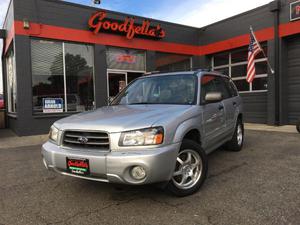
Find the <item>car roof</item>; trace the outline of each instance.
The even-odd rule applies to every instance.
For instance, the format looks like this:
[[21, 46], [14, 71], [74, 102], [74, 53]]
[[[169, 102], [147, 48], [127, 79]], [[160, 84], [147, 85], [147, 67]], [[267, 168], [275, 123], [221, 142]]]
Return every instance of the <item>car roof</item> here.
[[145, 76], [140, 77], [156, 77], [163, 76], [180, 75], [184, 74], [189, 75], [195, 75], [199, 76], [208, 75], [214, 75], [218, 76], [225, 77], [229, 78], [229, 76], [224, 75], [217, 71], [200, 70], [197, 70], [193, 71], [186, 71], [168, 72], [162, 72], [156, 71], [152, 73], [145, 74]]

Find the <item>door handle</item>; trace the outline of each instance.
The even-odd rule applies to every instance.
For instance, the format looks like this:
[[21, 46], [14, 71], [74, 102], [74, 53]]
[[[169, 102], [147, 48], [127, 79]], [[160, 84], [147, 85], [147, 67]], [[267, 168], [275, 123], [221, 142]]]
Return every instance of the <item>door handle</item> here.
[[221, 110], [225, 109], [224, 108], [224, 106], [223, 105], [219, 105], [218, 109]]

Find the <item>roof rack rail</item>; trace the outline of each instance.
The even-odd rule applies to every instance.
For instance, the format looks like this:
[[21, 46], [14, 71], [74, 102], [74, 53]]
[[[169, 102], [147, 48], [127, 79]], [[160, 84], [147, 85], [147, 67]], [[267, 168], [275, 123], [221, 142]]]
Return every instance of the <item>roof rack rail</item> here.
[[192, 67], [190, 68], [185, 70], [181, 69], [175, 70], [168, 70], [158, 71], [154, 71], [146, 72], [145, 75], [150, 75], [160, 73], [165, 73], [180, 72], [190, 71], [201, 72], [212, 72], [212, 68], [211, 67], [207, 68]]
[[144, 75], [150, 75], [160, 73], [160, 71], [152, 71], [144, 73]]

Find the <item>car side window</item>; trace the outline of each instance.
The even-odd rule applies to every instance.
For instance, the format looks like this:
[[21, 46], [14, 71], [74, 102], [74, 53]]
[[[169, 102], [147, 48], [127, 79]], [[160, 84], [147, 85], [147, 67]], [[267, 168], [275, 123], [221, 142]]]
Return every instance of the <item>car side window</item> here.
[[225, 83], [226, 87], [228, 90], [232, 98], [233, 97], [238, 96], [238, 94], [237, 89], [236, 89], [234, 84], [233, 84], [232, 80], [231, 80], [228, 78], [223, 78], [223, 79]]
[[233, 92], [234, 96], [238, 96], [238, 90], [233, 81], [231, 80], [229, 80], [231, 88]]
[[216, 86], [214, 80], [218, 77], [211, 75], [203, 75], [201, 79], [201, 104], [205, 104], [205, 97], [207, 93], [212, 92], [217, 92]]
[[226, 86], [224, 79], [225, 78], [219, 77], [217, 77], [214, 82], [215, 82], [216, 88], [218, 92], [221, 92], [223, 100], [224, 99], [226, 99], [231, 97], [231, 94]]

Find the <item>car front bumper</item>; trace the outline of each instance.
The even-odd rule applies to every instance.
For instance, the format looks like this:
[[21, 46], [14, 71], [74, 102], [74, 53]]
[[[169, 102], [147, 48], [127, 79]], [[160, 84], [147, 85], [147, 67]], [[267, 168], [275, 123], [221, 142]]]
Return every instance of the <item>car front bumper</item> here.
[[[156, 148], [139, 150], [114, 151], [106, 152], [101, 152], [93, 150], [76, 150], [63, 148], [50, 142], [46, 142], [42, 147], [42, 151], [43, 161], [45, 165], [49, 170], [53, 170], [61, 174], [85, 179], [105, 182], [129, 184], [137, 185], [142, 184], [146, 184], [167, 181], [171, 179], [175, 166], [177, 154], [180, 147], [180, 143], [165, 146]], [[89, 159], [90, 174], [86, 176], [68, 173], [67, 171], [66, 158]], [[146, 172], [146, 177], [141, 180], [137, 180], [132, 177], [130, 173], [131, 169], [135, 166], [142, 166]]]

